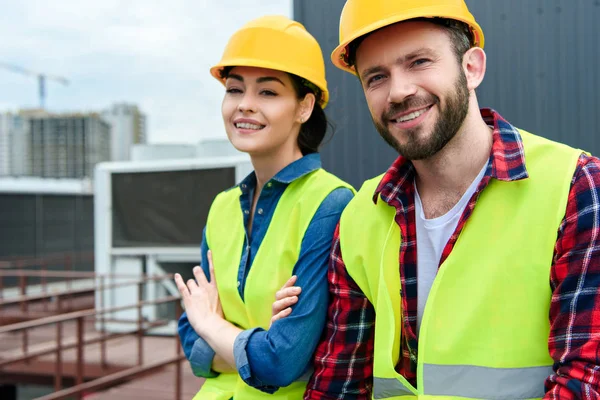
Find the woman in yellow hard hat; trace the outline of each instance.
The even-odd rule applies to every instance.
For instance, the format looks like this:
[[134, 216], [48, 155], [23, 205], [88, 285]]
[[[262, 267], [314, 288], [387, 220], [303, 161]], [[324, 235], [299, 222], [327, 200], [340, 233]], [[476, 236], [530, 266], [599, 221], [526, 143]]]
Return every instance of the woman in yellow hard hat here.
[[[255, 170], [237, 186], [218, 195], [211, 206], [202, 243], [202, 265], [193, 269], [195, 279], [185, 283], [177, 273], [175, 279], [186, 309], [179, 322], [179, 333], [184, 351], [196, 375], [207, 378], [196, 398], [207, 399], [257, 399], [261, 398], [300, 399], [304, 392], [313, 354], [325, 322], [328, 294], [326, 275], [331, 239], [342, 211], [353, 195], [353, 188], [322, 169], [318, 149], [326, 133], [327, 121], [323, 110], [328, 100], [323, 57], [318, 43], [299, 23], [280, 16], [267, 16], [249, 22], [231, 37], [219, 64], [211, 69], [211, 74], [225, 85], [226, 91], [221, 107], [227, 135], [234, 147], [250, 155]], [[272, 303], [280, 287], [297, 281], [302, 287], [302, 294], [295, 292], [289, 304], [294, 306], [294, 316], [271, 322]]]

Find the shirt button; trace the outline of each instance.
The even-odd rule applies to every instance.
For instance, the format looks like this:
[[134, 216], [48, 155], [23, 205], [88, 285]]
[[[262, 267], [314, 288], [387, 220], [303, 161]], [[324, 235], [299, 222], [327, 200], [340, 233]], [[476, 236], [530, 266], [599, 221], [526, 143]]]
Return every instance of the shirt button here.
[[240, 287], [241, 283], [239, 280], [237, 283], [237, 287]]
[[262, 215], [263, 213], [263, 209], [261, 208], [259, 208], [257, 212], [258, 212], [258, 214]]
[[272, 186], [272, 182], [268, 182], [267, 185], [268, 189], [269, 188]]
[[249, 210], [244, 210], [244, 214], [248, 215], [249, 214]]
[[247, 185], [245, 184], [243, 184], [241, 185], [242, 189], [246, 189], [247, 187]]

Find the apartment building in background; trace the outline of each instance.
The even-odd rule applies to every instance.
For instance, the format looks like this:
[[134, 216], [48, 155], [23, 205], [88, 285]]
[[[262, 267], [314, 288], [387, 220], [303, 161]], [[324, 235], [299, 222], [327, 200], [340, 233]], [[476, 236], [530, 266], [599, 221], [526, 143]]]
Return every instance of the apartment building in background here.
[[110, 160], [110, 125], [102, 119], [98, 113], [84, 113], [56, 114], [41, 110], [24, 110], [17, 113], [0, 113], [0, 176], [8, 176], [15, 177], [32, 176], [46, 178], [71, 178], [75, 179], [92, 178], [95, 165], [100, 162]]
[[24, 157], [27, 153], [26, 132], [26, 119], [20, 113], [2, 112], [0, 115], [0, 177], [4, 176], [23, 175], [25, 171]]
[[0, 113], [0, 177], [33, 176], [47, 178], [92, 178], [95, 164], [105, 161], [124, 161], [131, 160], [132, 146], [146, 144], [146, 117], [135, 104], [116, 103], [101, 112], [77, 113], [52, 113], [42, 109], [34, 109], [22, 110], [15, 113], [7, 112]]
[[110, 155], [112, 161], [124, 161], [131, 160], [131, 152], [133, 145], [140, 144], [146, 144], [147, 140], [146, 133], [146, 116], [139, 109], [136, 105], [124, 103], [116, 103], [101, 113], [101, 118], [111, 125], [111, 146]]

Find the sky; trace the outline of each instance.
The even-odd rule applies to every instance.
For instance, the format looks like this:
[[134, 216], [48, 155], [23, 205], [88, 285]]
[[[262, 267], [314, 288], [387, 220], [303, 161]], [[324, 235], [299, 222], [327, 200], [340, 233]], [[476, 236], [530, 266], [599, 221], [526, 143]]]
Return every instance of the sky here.
[[[66, 78], [70, 82], [66, 86], [51, 79], [46, 84], [46, 109], [53, 112], [81, 112], [100, 111], [117, 102], [135, 103], [146, 115], [148, 140], [152, 143], [196, 143], [204, 138], [225, 138], [220, 109], [224, 89], [222, 85], [209, 74], [209, 68], [218, 62], [229, 37], [247, 21], [266, 14], [292, 15], [292, 0], [11, 0], [0, 0], [0, 63], [11, 64], [34, 71]], [[0, 68], [0, 112], [39, 107], [37, 79]]]

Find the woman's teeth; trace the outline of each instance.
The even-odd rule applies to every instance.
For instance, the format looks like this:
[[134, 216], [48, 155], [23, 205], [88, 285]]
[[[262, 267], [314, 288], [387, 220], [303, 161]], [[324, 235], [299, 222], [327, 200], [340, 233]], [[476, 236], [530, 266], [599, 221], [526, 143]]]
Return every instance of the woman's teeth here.
[[259, 130], [263, 128], [264, 126], [252, 124], [250, 123], [236, 123], [235, 126], [240, 129], [246, 129]]

